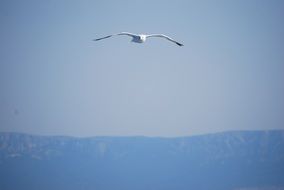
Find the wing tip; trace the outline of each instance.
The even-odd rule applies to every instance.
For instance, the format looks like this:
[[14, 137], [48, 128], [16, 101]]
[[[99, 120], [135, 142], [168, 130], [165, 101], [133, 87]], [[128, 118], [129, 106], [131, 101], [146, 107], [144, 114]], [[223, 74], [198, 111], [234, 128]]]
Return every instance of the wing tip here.
[[180, 46], [184, 46], [184, 45], [178, 42], [175, 43]]
[[94, 39], [91, 41], [97, 41], [105, 39], [110, 37], [114, 35], [110, 35], [100, 38]]

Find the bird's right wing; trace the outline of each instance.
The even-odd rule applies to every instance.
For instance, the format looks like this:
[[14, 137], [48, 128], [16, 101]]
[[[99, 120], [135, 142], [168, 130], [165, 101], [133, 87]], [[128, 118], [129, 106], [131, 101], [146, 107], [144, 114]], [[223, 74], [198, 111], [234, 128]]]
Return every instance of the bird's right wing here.
[[97, 41], [108, 38], [113, 36], [114, 35], [109, 35], [107, 36], [95, 39], [92, 41]]
[[137, 37], [139, 35], [127, 32], [122, 32], [115, 35], [125, 35], [133, 37]]
[[99, 38], [92, 40], [94, 41], [98, 41], [104, 39], [109, 38], [116, 35], [125, 35], [133, 37], [137, 37], [138, 35], [132, 33], [126, 32], [122, 32], [120, 33], [114, 34]]

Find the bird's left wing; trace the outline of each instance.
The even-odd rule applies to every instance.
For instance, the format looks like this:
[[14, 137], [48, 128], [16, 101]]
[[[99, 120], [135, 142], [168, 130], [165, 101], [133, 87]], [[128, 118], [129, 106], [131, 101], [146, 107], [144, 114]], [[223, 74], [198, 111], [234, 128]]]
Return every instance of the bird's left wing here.
[[151, 35], [147, 35], [147, 37], [159, 37], [164, 38], [170, 41], [175, 43], [180, 46], [182, 46], [184, 45], [180, 43], [167, 36], [163, 34], [149, 34]]

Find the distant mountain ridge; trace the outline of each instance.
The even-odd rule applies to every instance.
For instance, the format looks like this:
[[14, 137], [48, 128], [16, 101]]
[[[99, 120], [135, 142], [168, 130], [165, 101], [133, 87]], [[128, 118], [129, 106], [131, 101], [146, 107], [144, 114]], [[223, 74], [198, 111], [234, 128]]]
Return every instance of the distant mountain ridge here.
[[270, 131], [236, 131], [186, 137], [169, 138], [151, 137], [96, 137], [82, 138], [59, 136], [40, 136], [17, 133], [0, 133], [0, 180], [0, 189], [48, 189], [96, 189], [100, 190], [115, 189], [180, 189], [222, 190], [249, 189], [282, 189], [284, 185], [284, 130], [272, 130]]

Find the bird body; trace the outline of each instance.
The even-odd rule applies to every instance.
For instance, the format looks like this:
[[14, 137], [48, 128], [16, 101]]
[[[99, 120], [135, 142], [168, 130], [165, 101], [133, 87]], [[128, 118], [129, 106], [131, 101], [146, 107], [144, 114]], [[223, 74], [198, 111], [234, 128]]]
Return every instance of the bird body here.
[[132, 42], [140, 43], [144, 43], [146, 40], [146, 35], [141, 34], [139, 35], [132, 36]]
[[94, 41], [98, 41], [104, 39], [114, 36], [119, 35], [126, 35], [132, 37], [132, 40], [130, 41], [137, 43], [143, 43], [145, 42], [147, 38], [154, 37], [156, 37], [163, 38], [175, 43], [180, 46], [182, 46], [184, 45], [180, 43], [167, 36], [163, 34], [152, 34], [148, 35], [144, 34], [135, 34], [127, 32], [121, 32], [121, 33], [110, 35], [100, 38], [94, 39]]

